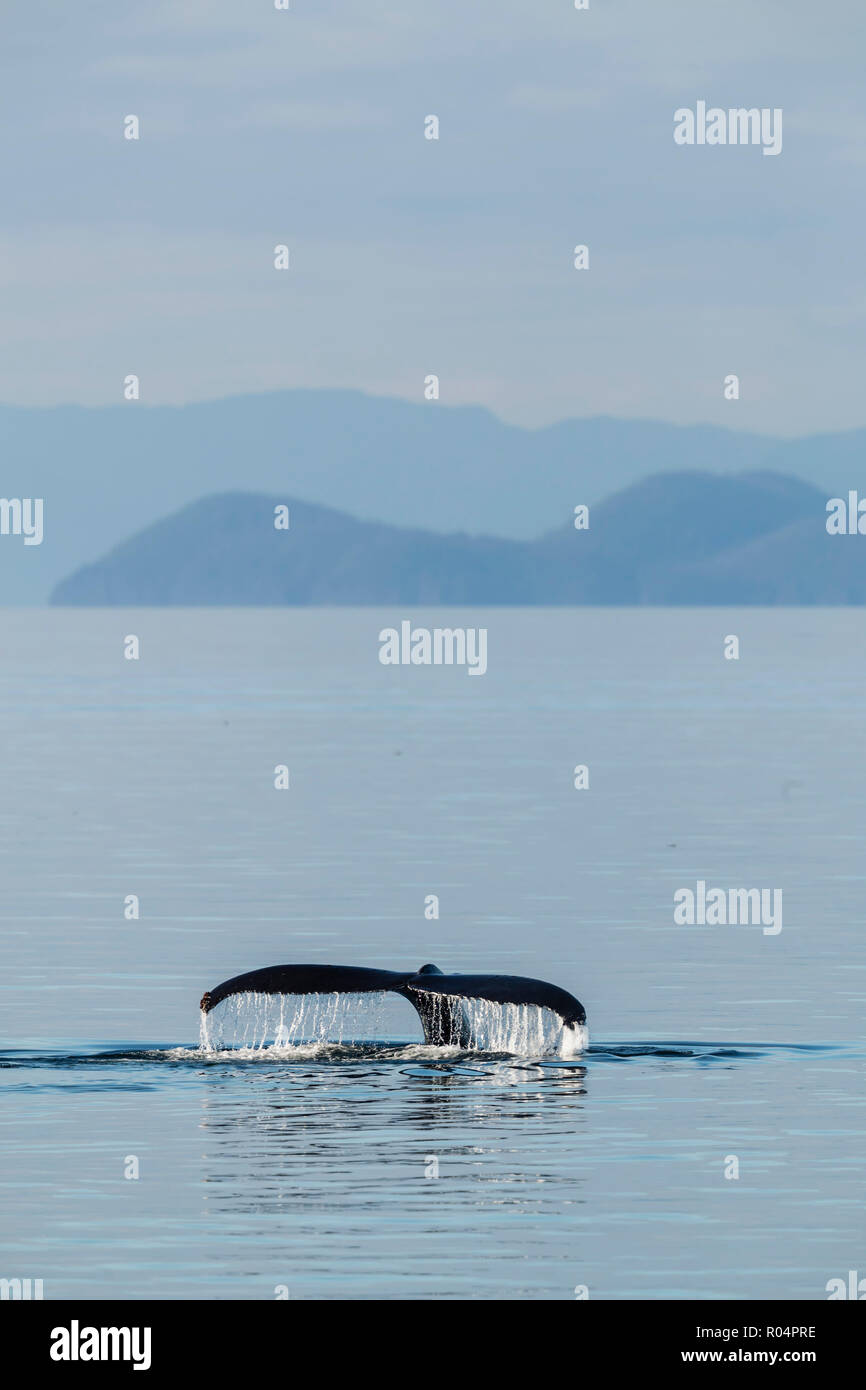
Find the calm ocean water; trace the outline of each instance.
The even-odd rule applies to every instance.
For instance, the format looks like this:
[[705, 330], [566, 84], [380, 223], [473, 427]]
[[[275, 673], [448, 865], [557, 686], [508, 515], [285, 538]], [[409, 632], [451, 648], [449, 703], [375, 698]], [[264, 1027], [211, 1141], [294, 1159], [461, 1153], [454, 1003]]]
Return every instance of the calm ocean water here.
[[[42, 1278], [45, 1297], [274, 1298], [309, 1298], [570, 1299], [585, 1285], [591, 1298], [826, 1298], [826, 1281], [866, 1267], [863, 1191], [866, 962], [864, 916], [866, 615], [855, 611], [336, 610], [30, 611], [2, 613], [2, 1012], [0, 1026], [0, 1277]], [[342, 1046], [202, 1054], [198, 997], [228, 975], [280, 961], [526, 973], [563, 985], [586, 1005], [592, 1046], [576, 1058], [466, 1054], [425, 1048], [409, 1004], [356, 1013]], [[488, 672], [378, 664], [378, 631], [409, 616], [415, 624], [488, 627]], [[784, 927], [675, 925], [672, 895], [701, 879], [710, 887], [781, 889]], [[739, 635], [740, 661], [723, 659], [725, 635]], [[122, 659], [127, 634], [140, 637], [140, 661]], [[590, 789], [574, 790], [575, 765], [589, 766]], [[290, 768], [290, 790], [274, 790], [276, 765]], [[424, 918], [428, 894], [439, 895], [439, 920]], [[130, 894], [140, 898], [139, 920], [123, 915]]]

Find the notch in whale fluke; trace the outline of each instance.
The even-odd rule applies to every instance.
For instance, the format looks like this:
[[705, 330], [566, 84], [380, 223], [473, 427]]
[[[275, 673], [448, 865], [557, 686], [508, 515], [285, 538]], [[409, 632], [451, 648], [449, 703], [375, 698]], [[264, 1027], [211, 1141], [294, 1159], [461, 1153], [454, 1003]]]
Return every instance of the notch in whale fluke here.
[[436, 1045], [469, 1045], [469, 1024], [459, 1001], [482, 1000], [500, 1004], [531, 1004], [558, 1014], [567, 1028], [585, 1024], [585, 1009], [575, 997], [559, 987], [529, 977], [477, 974], [444, 974], [433, 964], [424, 965], [417, 971], [400, 972], [339, 965], [305, 964], [267, 967], [228, 979], [203, 995], [199, 1005], [206, 1014], [229, 996], [242, 993], [288, 994], [394, 992], [409, 1000], [420, 1015], [426, 1042]]

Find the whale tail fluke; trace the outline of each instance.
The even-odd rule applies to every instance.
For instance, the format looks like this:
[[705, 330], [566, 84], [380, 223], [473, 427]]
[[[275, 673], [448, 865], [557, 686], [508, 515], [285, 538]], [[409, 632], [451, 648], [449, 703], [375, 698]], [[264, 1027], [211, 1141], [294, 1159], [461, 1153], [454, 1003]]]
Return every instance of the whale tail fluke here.
[[394, 992], [410, 1001], [421, 1019], [426, 1042], [433, 1045], [472, 1046], [471, 1004], [478, 1001], [502, 1005], [533, 1005], [557, 1015], [565, 1027], [576, 1028], [586, 1023], [585, 1009], [574, 996], [554, 985], [527, 977], [487, 974], [443, 974], [436, 965], [426, 964], [417, 971], [400, 972], [339, 965], [304, 964], [267, 967], [236, 976], [205, 992], [199, 1004], [205, 1014], [231, 995], [250, 993], [303, 995], [308, 994]]

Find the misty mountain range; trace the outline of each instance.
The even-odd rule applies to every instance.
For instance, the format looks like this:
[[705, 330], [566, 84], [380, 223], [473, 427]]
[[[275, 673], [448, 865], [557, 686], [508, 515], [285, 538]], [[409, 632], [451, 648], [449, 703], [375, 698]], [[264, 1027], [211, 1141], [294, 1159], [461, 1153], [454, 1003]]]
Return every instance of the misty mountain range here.
[[[127, 402], [111, 407], [0, 408], [4, 497], [44, 497], [45, 535], [42, 545], [24, 547], [19, 537], [0, 537], [0, 600], [6, 604], [43, 603], [57, 583], [134, 533], [209, 494], [249, 490], [293, 501], [297, 523], [292, 535], [296, 563], [302, 559], [302, 504], [318, 504], [358, 518], [351, 533], [359, 546], [383, 524], [396, 557], [403, 543], [387, 526], [428, 533], [423, 546], [434, 572], [428, 586], [437, 593], [449, 585], [438, 556], [454, 556], [453, 589], [488, 587], [502, 596], [541, 584], [542, 576], [517, 578], [521, 563], [531, 555], [545, 573], [556, 545], [511, 549], [507, 541], [534, 542], [567, 522], [577, 503], [593, 504], [651, 475], [691, 472], [731, 475], [770, 471], [813, 484], [825, 500], [857, 486], [866, 430], [785, 441], [707, 426], [680, 427], [663, 423], [602, 418], [569, 420], [535, 430], [508, 425], [483, 408], [372, 397], [349, 391], [299, 389], [174, 407]], [[585, 554], [601, 564], [601, 512], [583, 537]], [[608, 576], [616, 593], [632, 592], [637, 580]], [[571, 573], [567, 593], [600, 583]], [[423, 581], [416, 565], [403, 581], [411, 587]], [[468, 561], [468, 537], [462, 531], [481, 536]], [[828, 551], [831, 564], [849, 563]], [[341, 568], [329, 582], [339, 588]]]
[[[588, 530], [577, 530], [571, 521], [532, 541], [433, 532], [361, 520], [336, 510], [280, 496], [234, 493], [209, 496], [143, 529], [95, 563], [79, 569], [56, 587], [51, 601], [69, 605], [120, 605], [607, 604], [841, 604], [866, 602], [866, 537], [827, 535], [825, 493], [798, 479], [760, 471], [728, 477], [700, 472], [658, 474], [626, 488], [590, 509]], [[290, 529], [274, 529], [275, 508], [290, 506]]]

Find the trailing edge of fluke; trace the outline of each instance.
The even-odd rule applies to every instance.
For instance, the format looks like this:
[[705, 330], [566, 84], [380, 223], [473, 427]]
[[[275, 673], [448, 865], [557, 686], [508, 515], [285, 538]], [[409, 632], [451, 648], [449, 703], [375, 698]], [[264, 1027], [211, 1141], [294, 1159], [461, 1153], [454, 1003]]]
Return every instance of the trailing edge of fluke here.
[[548, 1009], [560, 1017], [566, 1027], [575, 1028], [586, 1023], [585, 1009], [575, 997], [553, 984], [526, 977], [490, 974], [443, 974], [436, 966], [429, 963], [416, 972], [399, 972], [361, 967], [314, 964], [292, 964], [261, 968], [229, 979], [204, 994], [199, 1004], [205, 1014], [231, 995], [245, 993], [286, 994], [395, 992], [413, 1004], [422, 1022], [426, 1042], [433, 1045], [467, 1046], [471, 1043], [469, 1025], [459, 1000], [482, 1000], [500, 1004], [529, 1004]]

